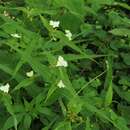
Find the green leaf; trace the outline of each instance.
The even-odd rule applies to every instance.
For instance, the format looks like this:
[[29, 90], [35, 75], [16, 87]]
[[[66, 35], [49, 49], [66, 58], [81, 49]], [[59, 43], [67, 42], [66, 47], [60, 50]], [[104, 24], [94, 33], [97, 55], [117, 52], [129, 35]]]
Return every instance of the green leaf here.
[[116, 28], [110, 31], [109, 32], [116, 36], [123, 36], [128, 37], [126, 36], [130, 37], [130, 30], [126, 28]]
[[83, 17], [85, 14], [85, 7], [84, 0], [54, 0], [54, 6], [57, 7], [64, 7], [68, 9], [71, 13], [79, 17]]
[[57, 84], [57, 80], [55, 83], [53, 83], [48, 92], [47, 95], [45, 102], [47, 101], [56, 90], [58, 88]]
[[38, 104], [36, 107], [37, 111], [45, 115], [50, 117], [54, 117], [55, 115], [55, 114], [50, 108], [44, 107], [43, 107]]
[[61, 24], [60, 24], [64, 30], [68, 29], [69, 30], [73, 33], [77, 33], [78, 30], [79, 32], [80, 26], [83, 22], [83, 21], [73, 14], [72, 14], [68, 12], [66, 13], [58, 18]]
[[29, 129], [31, 124], [32, 119], [30, 115], [28, 114], [27, 113], [24, 117], [24, 118], [23, 122], [24, 126], [25, 129]]
[[107, 106], [111, 104], [112, 103], [113, 91], [112, 86], [112, 82], [111, 84], [110, 82], [109, 87], [106, 94], [105, 101], [105, 106]]
[[72, 110], [70, 111], [74, 112], [78, 114], [82, 109], [83, 105], [83, 101], [78, 97], [75, 97], [73, 98], [69, 101], [68, 106], [69, 110]]
[[40, 18], [43, 24], [46, 28], [48, 31], [52, 32], [53, 30], [52, 26], [50, 26], [48, 21], [42, 16], [40, 14]]
[[126, 119], [127, 123], [130, 124], [130, 107], [129, 106], [125, 106], [121, 104], [119, 104], [118, 107], [119, 111], [120, 111], [122, 116]]
[[53, 130], [72, 130], [71, 125], [71, 123], [69, 122], [62, 122], [58, 124], [58, 126]]
[[51, 69], [47, 66], [43, 64], [36, 58], [30, 58], [28, 61], [33, 70], [37, 73], [38, 73], [38, 75], [42, 76], [42, 77], [46, 82], [50, 82], [51, 77], [52, 77], [51, 73]]
[[63, 103], [62, 99], [59, 99], [59, 103], [61, 107], [62, 112], [64, 116], [65, 117], [67, 113], [67, 110], [64, 103]]
[[83, 59], [91, 59], [103, 57], [108, 56], [106, 55], [92, 55], [94, 54], [90, 55], [85, 54], [87, 55], [80, 54], [82, 55], [69, 54], [65, 54], [64, 56], [67, 61], [75, 61]]
[[103, 5], [112, 5], [113, 4], [115, 0], [87, 0], [87, 3], [90, 4], [91, 4], [93, 10], [97, 12], [100, 8], [102, 8]]
[[34, 79], [30, 78], [26, 79], [25, 79], [22, 81], [14, 88], [13, 92], [22, 88], [28, 87], [30, 85], [34, 82]]
[[16, 66], [15, 70], [13, 75], [15, 76], [18, 71], [26, 61], [27, 63], [31, 57], [32, 52], [36, 44], [36, 39], [32, 39], [34, 40], [30, 41], [31, 43], [30, 45], [29, 43], [25, 51], [21, 53], [23, 54], [20, 55], [22, 55], [20, 60]]
[[112, 79], [112, 72], [113, 74], [112, 70], [112, 66], [113, 62], [112, 64], [112, 59], [110, 56], [106, 62], [107, 66], [107, 74], [105, 82], [105, 85], [104, 85], [107, 90], [105, 98], [105, 106], [109, 106], [112, 102], [113, 94]]
[[121, 98], [127, 100], [125, 101], [130, 102], [130, 92], [128, 91], [124, 92], [126, 91], [122, 91], [122, 89], [121, 89], [116, 85], [114, 83], [114, 87], [113, 85], [115, 92], [116, 90], [116, 92]]
[[[6, 121], [2, 129], [3, 130], [7, 130], [13, 127], [14, 127], [14, 117], [12, 116], [10, 116]], [[21, 113], [19, 114], [17, 114], [16, 117], [17, 121], [17, 125], [20, 123], [23, 117], [23, 114]]]
[[85, 130], [92, 130], [90, 122], [90, 119], [87, 119], [86, 121], [86, 125]]
[[121, 55], [125, 64], [128, 65], [130, 65], [130, 53], [121, 53]]

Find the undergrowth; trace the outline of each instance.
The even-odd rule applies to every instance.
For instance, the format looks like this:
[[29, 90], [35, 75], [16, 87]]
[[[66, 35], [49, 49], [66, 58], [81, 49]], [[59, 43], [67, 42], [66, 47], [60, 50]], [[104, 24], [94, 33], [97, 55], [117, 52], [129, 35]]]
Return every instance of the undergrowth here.
[[0, 0], [0, 130], [130, 130], [130, 55], [130, 5], [129, 0]]

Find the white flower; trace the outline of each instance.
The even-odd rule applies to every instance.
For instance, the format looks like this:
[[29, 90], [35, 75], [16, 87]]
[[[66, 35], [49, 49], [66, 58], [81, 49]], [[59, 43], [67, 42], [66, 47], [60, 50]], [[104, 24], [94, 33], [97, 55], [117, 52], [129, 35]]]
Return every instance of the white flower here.
[[67, 38], [68, 37], [69, 40], [72, 40], [72, 32], [71, 34], [70, 30], [65, 30], [65, 34]]
[[8, 82], [6, 85], [4, 85], [0, 86], [0, 90], [4, 92], [4, 93], [8, 93], [10, 86]]
[[65, 88], [66, 87], [62, 80], [60, 80], [57, 85], [59, 88]]
[[59, 26], [60, 22], [58, 21], [54, 21], [50, 20], [49, 24], [54, 28], [60, 27]]
[[63, 67], [61, 66], [66, 67], [68, 66], [68, 64], [66, 60], [64, 60], [64, 58], [62, 56], [59, 56], [58, 59], [56, 66], [59, 67]]
[[5, 9], [4, 14], [4, 16], [8, 17], [9, 15], [9, 14]]
[[21, 36], [15, 33], [16, 34], [11, 34], [12, 37], [17, 38], [21, 38]]
[[26, 73], [26, 76], [29, 77], [33, 77], [34, 75], [34, 73], [32, 69], [31, 71]]

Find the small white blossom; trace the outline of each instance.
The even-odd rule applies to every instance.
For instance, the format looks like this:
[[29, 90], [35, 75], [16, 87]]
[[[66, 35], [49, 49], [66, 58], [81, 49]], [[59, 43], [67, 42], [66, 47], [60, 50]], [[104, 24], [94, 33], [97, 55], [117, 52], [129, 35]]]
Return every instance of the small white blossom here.
[[32, 69], [31, 71], [26, 73], [26, 76], [29, 77], [33, 77], [34, 75], [34, 73]]
[[4, 14], [4, 16], [8, 17], [9, 15], [9, 14], [5, 9]]
[[4, 92], [4, 93], [8, 93], [10, 86], [8, 82], [6, 85], [4, 85], [0, 86], [0, 90]]
[[69, 40], [72, 40], [72, 32], [71, 34], [70, 30], [65, 30], [65, 34], [67, 38], [68, 37]]
[[17, 34], [11, 34], [12, 37], [17, 38], [21, 38], [21, 36]]
[[65, 88], [66, 87], [62, 80], [60, 80], [57, 85], [59, 88]]
[[59, 67], [67, 67], [68, 65], [67, 61], [65, 60], [64, 59], [62, 56], [59, 56], [58, 59], [56, 66]]
[[15, 19], [15, 17], [13, 16], [10, 18]]
[[60, 27], [59, 26], [60, 22], [58, 21], [54, 21], [50, 20], [49, 24], [54, 28]]

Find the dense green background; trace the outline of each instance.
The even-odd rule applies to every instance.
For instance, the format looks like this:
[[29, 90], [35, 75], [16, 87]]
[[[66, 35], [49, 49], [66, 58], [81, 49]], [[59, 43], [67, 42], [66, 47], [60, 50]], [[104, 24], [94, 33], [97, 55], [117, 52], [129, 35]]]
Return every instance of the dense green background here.
[[[130, 5], [129, 0], [0, 0], [0, 83], [3, 84], [9, 83], [11, 87], [10, 88], [9, 93], [0, 92], [0, 130], [130, 130], [130, 56]], [[55, 66], [57, 59], [59, 55], [63, 56], [69, 64], [67, 68]], [[50, 20], [60, 21], [60, 27], [54, 30], [49, 24]], [[71, 31], [73, 35], [73, 40], [69, 41], [65, 34], [65, 28]], [[64, 88], [58, 88], [57, 83], [61, 78], [67, 86]], [[29, 79], [25, 73], [31, 70], [35, 71], [35, 75]], [[10, 37], [14, 32], [22, 36], [20, 39]], [[4, 14], [5, 10], [8, 16]], [[57, 39], [55, 42], [54, 38]]]

